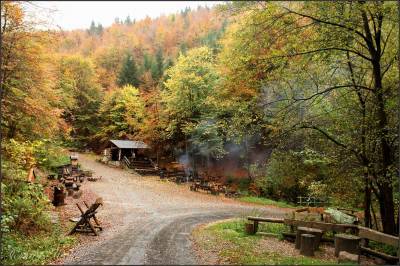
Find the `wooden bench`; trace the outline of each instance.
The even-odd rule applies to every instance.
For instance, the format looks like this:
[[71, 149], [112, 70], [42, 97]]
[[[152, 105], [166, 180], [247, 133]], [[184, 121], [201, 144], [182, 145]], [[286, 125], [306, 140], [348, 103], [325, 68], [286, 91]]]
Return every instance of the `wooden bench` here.
[[349, 253], [359, 255], [360, 253], [360, 237], [348, 234], [336, 234], [334, 238], [335, 238], [334, 242], [335, 248], [335, 256], [338, 257], [341, 251], [345, 251]]
[[[398, 237], [390, 235], [371, 229], [362, 226], [351, 224], [340, 224], [311, 221], [304, 221], [292, 219], [285, 219], [262, 217], [255, 217], [249, 216], [247, 218], [250, 223], [245, 223], [245, 229], [248, 234], [255, 234], [258, 229], [258, 224], [261, 222], [278, 223], [282, 223], [291, 227], [293, 233], [283, 233], [283, 235], [289, 239], [293, 239], [297, 236], [294, 232], [294, 228], [307, 227], [321, 230], [324, 232], [330, 231], [336, 233], [351, 233], [361, 239], [360, 249], [361, 253], [375, 256], [383, 259], [390, 264], [398, 263], [399, 259], [398, 257], [383, 253], [369, 248], [367, 244], [369, 239], [370, 240], [388, 245], [398, 248], [399, 246]], [[333, 239], [329, 238], [322, 238], [320, 239], [325, 242], [328, 241], [333, 243]], [[338, 235], [339, 239], [340, 235]]]
[[284, 219], [284, 224], [291, 226], [292, 230], [295, 227], [307, 227], [319, 229], [323, 231], [330, 231], [343, 233], [350, 232], [355, 234], [358, 233], [358, 226], [353, 224], [341, 224], [329, 223], [313, 221], [306, 221], [291, 219]]
[[284, 223], [284, 219], [277, 218], [273, 218], [257, 217], [256, 217], [251, 216], [247, 217], [248, 221], [253, 222], [251, 223], [246, 224], [246, 232], [250, 234], [254, 234], [257, 233], [258, 229], [258, 225], [260, 222], [275, 223]]

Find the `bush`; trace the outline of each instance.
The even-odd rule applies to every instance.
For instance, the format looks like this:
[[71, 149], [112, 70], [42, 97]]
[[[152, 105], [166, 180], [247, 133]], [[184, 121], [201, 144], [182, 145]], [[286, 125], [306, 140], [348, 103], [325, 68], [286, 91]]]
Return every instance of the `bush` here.
[[46, 264], [50, 261], [58, 257], [62, 254], [64, 249], [70, 246], [75, 242], [75, 238], [70, 236], [64, 236], [64, 234], [57, 225], [52, 225], [50, 232], [42, 232], [28, 238], [24, 235], [17, 232], [3, 234], [2, 241], [0, 258], [3, 265], [35, 265]]
[[7, 183], [3, 182], [1, 185], [3, 196], [2, 209], [3, 207], [3, 216], [1, 221], [2, 231], [5, 233], [13, 231], [18, 231], [27, 235], [35, 233], [37, 231], [46, 230], [50, 224], [50, 219], [45, 211], [49, 208], [49, 200], [43, 192], [43, 188], [41, 184], [36, 184], [16, 181], [10, 179]]
[[328, 174], [328, 170], [327, 170], [329, 162], [324, 156], [311, 149], [306, 148], [301, 151], [274, 151], [267, 165], [267, 171], [265, 176], [259, 177], [255, 180], [263, 195], [275, 199], [284, 199], [288, 201], [296, 203], [298, 196], [306, 196], [309, 192], [309, 186], [315, 181], [321, 181], [327, 179]]
[[[4, 156], [8, 162], [6, 166], [6, 170], [18, 169], [26, 172], [31, 166], [36, 166], [46, 170], [54, 171], [57, 166], [69, 163], [69, 158], [60, 147], [60, 144], [49, 140], [40, 140], [19, 142], [12, 139], [4, 144]], [[20, 178], [20, 175], [15, 173], [8, 173], [10, 177], [16, 178]]]
[[60, 251], [62, 246], [69, 243], [67, 238], [60, 236], [59, 228], [52, 224], [48, 212], [50, 209], [50, 202], [44, 192], [43, 185], [36, 183], [30, 183], [26, 180], [29, 169], [34, 166], [40, 167], [41, 169], [50, 170], [59, 164], [64, 164], [68, 158], [56, 144], [49, 141], [18, 142], [13, 140], [4, 143], [3, 158], [2, 162], [3, 172], [3, 178], [1, 183], [2, 199], [2, 204], [1, 231], [2, 236], [1, 255], [1, 262], [7, 264], [42, 264], [57, 255]]

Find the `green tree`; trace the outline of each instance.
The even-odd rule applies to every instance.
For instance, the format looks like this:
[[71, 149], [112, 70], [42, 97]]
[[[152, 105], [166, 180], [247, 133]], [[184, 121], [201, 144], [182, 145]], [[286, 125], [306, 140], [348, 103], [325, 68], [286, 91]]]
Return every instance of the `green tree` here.
[[[365, 183], [365, 213], [367, 226], [370, 215], [371, 193], [378, 199], [384, 232], [394, 234], [397, 230], [395, 215], [393, 192], [397, 143], [394, 106], [394, 89], [396, 68], [394, 63], [397, 35], [393, 30], [397, 24], [390, 18], [395, 17], [396, 8], [394, 3], [373, 1], [352, 3], [340, 2], [320, 4], [308, 2], [283, 5], [276, 3], [243, 3], [233, 4], [233, 11], [237, 7], [248, 15], [237, 24], [238, 29], [235, 34], [240, 43], [237, 47], [242, 53], [233, 64], [240, 69], [235, 75], [241, 80], [248, 80], [255, 92], [265, 87], [263, 105], [267, 107], [265, 111], [271, 113], [278, 131], [292, 132], [298, 130], [311, 134], [317, 133], [325, 140], [323, 145], [331, 152], [340, 147], [343, 156], [351, 156], [355, 165], [364, 172], [362, 178]], [[271, 27], [269, 31], [265, 31], [265, 26]], [[251, 43], [245, 40], [256, 40]], [[300, 44], [299, 38], [304, 39]]]
[[64, 98], [63, 105], [64, 111], [63, 116], [66, 122], [71, 125], [71, 130], [70, 134], [76, 144], [81, 147], [97, 147], [96, 143], [92, 138], [96, 133], [99, 125], [97, 115], [102, 97], [102, 92], [99, 87], [96, 78], [93, 65], [91, 61], [82, 58], [78, 56], [71, 56], [69, 57], [63, 57], [60, 61], [59, 70], [58, 87]]
[[117, 82], [119, 86], [123, 86], [128, 84], [133, 86], [137, 86], [139, 85], [138, 72], [136, 64], [132, 55], [128, 53], [126, 55], [122, 64], [122, 67], [119, 73], [118, 80], [118, 82]]
[[98, 35], [102, 35], [103, 33], [103, 28], [102, 24], [98, 23], [98, 25], [96, 31], [97, 36]]
[[158, 81], [162, 76], [164, 71], [164, 60], [162, 50], [160, 47], [157, 51], [155, 58], [155, 63], [153, 64], [152, 71], [153, 78]]
[[95, 23], [92, 19], [92, 21], [90, 27], [87, 31], [89, 34], [90, 35], [95, 35], [99, 36], [102, 35], [103, 31], [103, 27], [102, 24], [98, 23], [97, 27]]
[[188, 140], [201, 120], [203, 114], [207, 113], [207, 98], [212, 93], [218, 78], [214, 68], [214, 58], [209, 48], [205, 47], [200, 47], [189, 51], [187, 56], [181, 55], [178, 59], [175, 65], [168, 69], [166, 73], [170, 78], [165, 83], [165, 89], [161, 94], [161, 102], [164, 107], [163, 111], [164, 119], [168, 121], [166, 128], [167, 138], [173, 139], [181, 142], [181, 144], [188, 145]]
[[151, 70], [153, 63], [153, 61], [152, 56], [145, 52], [143, 56], [143, 71], [141, 72], [145, 72], [146, 71]]
[[102, 123], [99, 131], [95, 137], [105, 144], [110, 138], [131, 138], [137, 136], [143, 126], [145, 112], [144, 103], [139, 94], [139, 90], [136, 88], [128, 84], [120, 89], [114, 90], [107, 94], [99, 110]]
[[132, 25], [132, 21], [129, 15], [128, 15], [125, 20], [124, 23], [126, 25]]

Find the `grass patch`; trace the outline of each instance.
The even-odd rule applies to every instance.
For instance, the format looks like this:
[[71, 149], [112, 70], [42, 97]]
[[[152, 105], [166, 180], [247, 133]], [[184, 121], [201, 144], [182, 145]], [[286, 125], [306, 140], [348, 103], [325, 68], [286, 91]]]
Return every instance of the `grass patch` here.
[[267, 198], [250, 196], [248, 196], [244, 197], [238, 198], [239, 201], [252, 203], [266, 205], [271, 205], [279, 207], [288, 208], [294, 208], [295, 206], [289, 203], [282, 201], [278, 201], [272, 200]]
[[47, 264], [62, 255], [64, 251], [72, 246], [76, 243], [76, 238], [72, 236], [65, 236], [59, 225], [53, 225], [53, 229], [48, 232], [41, 232], [29, 237], [17, 232], [3, 234], [2, 245], [2, 251], [1, 260], [3, 265], [40, 265]]
[[397, 249], [393, 246], [388, 245], [383, 243], [375, 242], [377, 241], [370, 240], [369, 243], [369, 247], [380, 252], [382, 252], [393, 256], [397, 256]]
[[[305, 257], [300, 255], [292, 256], [268, 249], [263, 248], [262, 242], [265, 237], [258, 235], [247, 235], [244, 230], [245, 219], [239, 219], [235, 220], [231, 220], [209, 225], [209, 226], [197, 229], [193, 232], [193, 236], [196, 242], [199, 246], [201, 250], [206, 251], [206, 254], [217, 254], [219, 259], [218, 264], [244, 264], [259, 265], [263, 264], [276, 265], [329, 265], [336, 264], [336, 260], [329, 260]], [[261, 224], [259, 226], [260, 231], [271, 233], [280, 233], [287, 230], [286, 226], [281, 224]], [[283, 242], [276, 238], [271, 238], [278, 244]]]

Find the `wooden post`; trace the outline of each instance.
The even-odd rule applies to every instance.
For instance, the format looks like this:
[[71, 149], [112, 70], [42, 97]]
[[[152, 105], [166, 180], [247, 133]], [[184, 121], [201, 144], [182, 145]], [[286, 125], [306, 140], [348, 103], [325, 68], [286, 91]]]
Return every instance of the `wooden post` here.
[[257, 233], [258, 229], [259, 222], [258, 221], [254, 221], [254, 234]]
[[254, 223], [247, 222], [249, 223], [245, 223], [245, 231], [246, 233], [251, 235], [255, 234], [254, 225]]
[[340, 252], [341, 251], [345, 251], [350, 253], [359, 255], [360, 253], [360, 240], [361, 238], [357, 236], [345, 234], [336, 234], [334, 238], [335, 250], [335, 256], [338, 257]]
[[310, 234], [301, 234], [301, 241], [300, 250], [300, 254], [306, 256], [314, 256], [314, 248], [315, 244], [314, 243], [316, 238], [314, 235]]
[[121, 149], [119, 149], [119, 152], [118, 159], [119, 157], [118, 161], [121, 161]]

